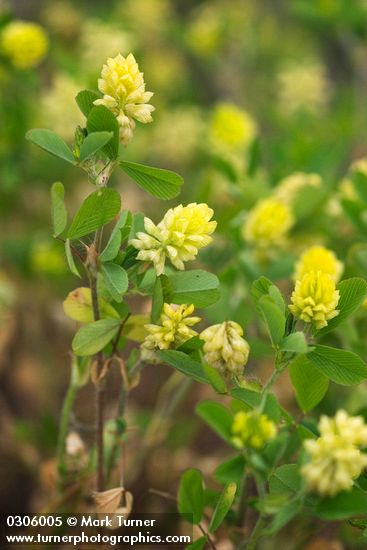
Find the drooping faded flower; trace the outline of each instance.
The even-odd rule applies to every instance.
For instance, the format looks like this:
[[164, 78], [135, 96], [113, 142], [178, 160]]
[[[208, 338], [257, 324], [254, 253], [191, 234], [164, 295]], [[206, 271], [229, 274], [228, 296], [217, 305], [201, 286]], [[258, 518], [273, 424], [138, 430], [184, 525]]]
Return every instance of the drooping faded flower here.
[[248, 360], [250, 348], [249, 344], [243, 337], [243, 330], [241, 326], [235, 322], [231, 321], [225, 321], [225, 322], [211, 326], [204, 330], [199, 336], [204, 342], [203, 348], [205, 361], [211, 366], [216, 367], [223, 375], [241, 375]]
[[98, 88], [103, 94], [103, 98], [94, 101], [94, 105], [103, 105], [113, 112], [116, 117], [120, 127], [120, 140], [126, 146], [132, 139], [135, 126], [135, 120], [145, 124], [152, 121], [151, 113], [154, 111], [154, 107], [148, 103], [153, 95], [152, 92], [145, 91], [145, 85], [143, 73], [139, 71], [139, 67], [133, 55], [130, 53], [126, 58], [119, 54], [114, 58], [108, 58], [102, 69], [101, 77], [98, 81]]
[[49, 42], [46, 34], [43, 28], [39, 25], [35, 23], [19, 20], [17, 20], [8, 24], [3, 31], [1, 39], [1, 48], [3, 52], [10, 60], [13, 65], [19, 69], [29, 69], [39, 65], [47, 53]]
[[235, 446], [239, 448], [243, 448], [247, 446], [256, 449], [261, 449], [266, 443], [274, 438], [277, 432], [277, 428], [273, 421], [268, 418], [265, 414], [260, 414], [256, 411], [244, 412], [246, 411], [240, 411], [235, 414], [232, 426], [232, 440]]
[[296, 281], [296, 285], [291, 297], [292, 304], [289, 305], [289, 309], [293, 315], [307, 323], [312, 323], [314, 327], [318, 330], [326, 326], [330, 320], [338, 315], [339, 311], [336, 309], [339, 301], [340, 295], [339, 291], [335, 289], [335, 283], [329, 275], [320, 271], [311, 271], [305, 274], [301, 280]]
[[361, 452], [359, 448], [367, 444], [367, 427], [362, 417], [349, 417], [345, 411], [339, 410], [334, 418], [322, 417], [319, 423], [320, 436], [317, 440], [309, 439], [304, 442], [304, 447], [311, 460], [301, 468], [301, 473], [305, 480], [308, 488], [324, 496], [333, 496], [342, 491], [351, 490], [353, 482], [367, 465], [367, 454]]
[[178, 270], [184, 270], [184, 262], [194, 260], [200, 249], [208, 245], [213, 240], [210, 236], [216, 228], [216, 221], [210, 221], [213, 215], [213, 210], [206, 204], [191, 203], [185, 207], [181, 205], [169, 210], [159, 224], [155, 225], [149, 218], [145, 218], [144, 223], [146, 233], [142, 232], [137, 233], [137, 238], [131, 240], [130, 244], [139, 250], [137, 257], [140, 261], [152, 261], [158, 276], [164, 272], [165, 261], [167, 257]]
[[191, 316], [194, 310], [194, 306], [185, 304], [179, 306], [165, 303], [160, 318], [160, 324], [148, 324], [144, 326], [148, 333], [142, 345], [143, 350], [148, 350], [176, 348], [197, 334], [191, 327], [201, 321], [200, 317]]
[[278, 247], [283, 245], [287, 234], [289, 230], [292, 226], [294, 221], [292, 211], [287, 205], [276, 199], [270, 198], [259, 201], [249, 213], [242, 230], [243, 236], [247, 242], [260, 249], [268, 249], [272, 247]]
[[334, 252], [320, 245], [316, 245], [307, 249], [301, 256], [295, 267], [295, 272], [293, 276], [294, 280], [301, 280], [305, 274], [311, 271], [321, 271], [329, 275], [336, 283], [339, 281], [343, 268], [343, 264], [337, 258]]

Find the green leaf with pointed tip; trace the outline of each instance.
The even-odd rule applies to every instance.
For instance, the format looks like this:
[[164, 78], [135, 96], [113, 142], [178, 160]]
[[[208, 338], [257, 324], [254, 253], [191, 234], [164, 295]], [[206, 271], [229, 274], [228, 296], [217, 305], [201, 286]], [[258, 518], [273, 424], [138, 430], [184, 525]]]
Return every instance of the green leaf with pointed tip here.
[[108, 241], [105, 247], [100, 256], [100, 259], [102, 262], [114, 260], [119, 252], [122, 240], [122, 234], [121, 230], [126, 226], [124, 225], [128, 222], [129, 214], [129, 210], [124, 210], [121, 214], [112, 231]]
[[79, 329], [74, 338], [72, 344], [72, 348], [75, 354], [79, 356], [89, 356], [94, 355], [103, 349], [117, 334], [121, 324], [121, 320], [119, 319], [105, 318], [83, 326]]
[[328, 497], [323, 499], [318, 502], [315, 508], [315, 514], [322, 519], [333, 521], [345, 519], [355, 516], [366, 514], [367, 506], [367, 494], [357, 487], [353, 487], [350, 491], [345, 491], [340, 493], [333, 497]]
[[209, 527], [209, 532], [213, 533], [217, 530], [224, 520], [230, 509], [233, 503], [236, 494], [237, 488], [237, 484], [233, 482], [226, 485], [222, 492], [220, 496], [212, 517]]
[[218, 393], [224, 394], [227, 393], [227, 389], [226, 384], [223, 378], [217, 369], [207, 364], [202, 365], [203, 370], [207, 377], [209, 382], [215, 391]]
[[129, 176], [142, 188], [155, 197], [164, 200], [169, 200], [179, 195], [180, 189], [184, 182], [182, 177], [171, 171], [126, 161], [121, 161], [120, 165], [124, 172]]
[[233, 415], [225, 406], [215, 402], [208, 400], [200, 403], [196, 408], [197, 413], [219, 436], [232, 445], [232, 433]]
[[113, 136], [103, 148], [103, 152], [112, 160], [114, 160], [118, 157], [119, 151], [119, 126], [116, 118], [111, 111], [102, 105], [94, 106], [89, 112], [87, 120], [87, 127], [88, 133], [105, 131], [112, 132]]
[[179, 304], [192, 304], [196, 307], [206, 307], [217, 302], [220, 296], [219, 289], [219, 281], [216, 276], [208, 272], [201, 270], [192, 270], [188, 271], [176, 272], [169, 276], [167, 284], [164, 287], [165, 292], [164, 297], [165, 302]]
[[271, 340], [273, 344], [278, 344], [283, 337], [285, 330], [285, 325], [286, 321], [285, 314], [280, 310], [278, 306], [270, 296], [262, 296], [257, 302], [257, 308], [261, 315], [265, 323]]
[[222, 484], [233, 482], [238, 484], [245, 474], [245, 469], [246, 463], [245, 459], [243, 455], [236, 455], [219, 465], [214, 472], [214, 476], [217, 481]]
[[296, 392], [296, 398], [302, 410], [306, 412], [314, 408], [324, 397], [329, 387], [329, 378], [304, 355], [300, 355], [294, 359], [289, 366], [289, 371], [292, 383]]
[[301, 354], [307, 353], [308, 349], [307, 340], [306, 342], [305, 336], [303, 332], [298, 331], [290, 334], [281, 340], [279, 344], [279, 348], [283, 351], [294, 353], [303, 353]]
[[327, 326], [316, 333], [319, 337], [331, 331], [357, 310], [361, 305], [367, 296], [367, 283], [364, 279], [356, 277], [356, 278], [345, 279], [336, 286], [340, 293], [340, 298], [337, 307], [339, 311], [339, 315], [329, 321]]
[[122, 302], [122, 295], [127, 291], [128, 287], [128, 276], [125, 270], [120, 266], [111, 262], [107, 262], [102, 264], [102, 272], [106, 289], [114, 300], [118, 302]]
[[177, 496], [178, 502], [178, 507], [180, 514], [184, 515], [186, 519], [194, 524], [200, 523], [203, 514], [204, 506], [204, 491], [202, 475], [200, 471], [196, 469], [190, 469], [185, 471], [181, 478]]
[[89, 195], [85, 200], [73, 220], [68, 232], [68, 238], [73, 239], [78, 239], [95, 231], [111, 221], [120, 211], [121, 201], [119, 193], [113, 189], [107, 188], [101, 188]]
[[26, 139], [30, 141], [44, 150], [55, 156], [64, 160], [72, 164], [75, 164], [74, 156], [71, 150], [59, 135], [52, 131], [47, 129], [31, 129], [26, 134]]
[[83, 90], [77, 94], [75, 99], [82, 113], [87, 117], [94, 106], [93, 102], [101, 97], [99, 93], [95, 91], [89, 90]]
[[83, 162], [92, 156], [111, 140], [113, 136], [113, 132], [102, 131], [98, 132], [93, 132], [89, 134], [84, 140], [81, 147], [80, 151], [79, 162]]
[[314, 350], [308, 353], [307, 357], [313, 364], [317, 368], [328, 378], [337, 384], [346, 385], [353, 385], [358, 384], [367, 379], [367, 366], [363, 360], [356, 354], [352, 352], [327, 346], [319, 345], [315, 345]]
[[55, 237], [61, 234], [64, 230], [67, 224], [67, 213], [64, 201], [64, 185], [60, 182], [55, 182], [51, 188], [51, 198], [52, 214], [53, 232], [53, 236]]
[[201, 364], [194, 360], [183, 352], [174, 350], [163, 350], [157, 352], [159, 357], [166, 363], [172, 366], [179, 371], [186, 375], [201, 383], [207, 384], [208, 380], [202, 368]]
[[71, 272], [72, 273], [78, 277], [81, 278], [81, 276], [74, 260], [74, 259], [71, 248], [70, 240], [66, 238], [65, 245], [65, 252], [67, 260], [68, 265]]
[[163, 292], [162, 285], [160, 277], [157, 277], [155, 281], [152, 300], [151, 317], [152, 323], [157, 323], [160, 317], [163, 307], [164, 300], [163, 299]]
[[201, 537], [189, 545], [185, 547], [185, 550], [203, 550], [205, 546], [207, 541], [208, 541], [208, 537], [207, 536], [203, 536]]

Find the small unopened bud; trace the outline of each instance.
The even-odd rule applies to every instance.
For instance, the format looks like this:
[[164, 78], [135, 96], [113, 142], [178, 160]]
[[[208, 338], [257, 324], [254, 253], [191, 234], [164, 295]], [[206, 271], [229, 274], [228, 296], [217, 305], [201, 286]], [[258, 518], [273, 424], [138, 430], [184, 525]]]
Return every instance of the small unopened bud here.
[[240, 325], [232, 321], [226, 321], [221, 324], [217, 324], [207, 328], [200, 334], [200, 338], [205, 341], [203, 346], [205, 360], [208, 364], [218, 369], [222, 374], [230, 376], [242, 376], [244, 368], [247, 363], [250, 349], [248, 342], [243, 337], [243, 330]]

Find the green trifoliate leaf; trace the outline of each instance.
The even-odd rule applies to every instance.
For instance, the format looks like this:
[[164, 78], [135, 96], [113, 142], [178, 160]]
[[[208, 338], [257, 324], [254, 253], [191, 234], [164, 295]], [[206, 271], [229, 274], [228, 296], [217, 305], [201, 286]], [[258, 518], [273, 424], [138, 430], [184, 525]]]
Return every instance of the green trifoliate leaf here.
[[181, 478], [178, 493], [178, 507], [179, 511], [187, 520], [194, 524], [200, 523], [203, 514], [204, 504], [204, 490], [201, 472], [195, 469], [185, 471]]
[[128, 175], [142, 188], [155, 197], [165, 200], [171, 199], [179, 195], [180, 189], [184, 182], [182, 177], [171, 171], [147, 166], [131, 162], [121, 161], [120, 165], [124, 172]]
[[114, 133], [110, 132], [103, 131], [101, 132], [93, 132], [88, 135], [84, 140], [82, 144], [80, 149], [79, 162], [83, 162], [85, 161], [97, 152], [112, 139]]
[[79, 329], [74, 338], [72, 344], [72, 348], [75, 354], [81, 356], [89, 356], [94, 355], [103, 349], [117, 334], [120, 328], [121, 320], [109, 318], [107, 319], [102, 319], [83, 326]]
[[122, 267], [111, 262], [107, 262], [102, 264], [102, 272], [106, 289], [114, 300], [118, 302], [122, 302], [122, 295], [127, 291], [128, 287], [128, 276], [126, 272]]

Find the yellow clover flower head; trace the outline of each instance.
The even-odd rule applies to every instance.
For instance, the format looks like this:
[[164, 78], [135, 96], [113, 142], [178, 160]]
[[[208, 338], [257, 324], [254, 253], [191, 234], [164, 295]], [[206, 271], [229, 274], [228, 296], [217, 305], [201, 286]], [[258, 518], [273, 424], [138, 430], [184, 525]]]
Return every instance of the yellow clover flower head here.
[[232, 321], [225, 321], [225, 322], [211, 326], [204, 330], [199, 336], [204, 342], [203, 348], [205, 361], [210, 365], [216, 368], [224, 375], [241, 375], [248, 360], [250, 348], [249, 344], [243, 337], [243, 330], [240, 325]]
[[215, 107], [211, 122], [210, 133], [213, 142], [217, 145], [227, 147], [231, 149], [245, 149], [251, 144], [255, 137], [257, 132], [257, 128], [256, 123], [250, 115], [235, 105], [230, 103], [220, 103]]
[[201, 321], [200, 317], [191, 316], [194, 310], [194, 306], [185, 304], [179, 306], [165, 303], [160, 318], [160, 324], [148, 324], [144, 326], [148, 333], [142, 346], [144, 350], [148, 350], [176, 348], [197, 334], [191, 327]]
[[321, 271], [327, 274], [337, 283], [339, 280], [343, 270], [343, 263], [338, 260], [334, 252], [320, 245], [316, 245], [307, 249], [301, 256], [295, 267], [295, 272], [293, 276], [294, 280], [301, 280], [305, 274], [311, 271]]
[[149, 218], [145, 218], [144, 223], [146, 233], [142, 232], [137, 233], [137, 238], [131, 240], [130, 244], [139, 250], [137, 257], [140, 261], [152, 261], [158, 276], [164, 272], [165, 261], [167, 257], [178, 270], [184, 270], [184, 262], [194, 260], [200, 249], [208, 245], [213, 240], [210, 236], [214, 231], [217, 225], [215, 221], [210, 221], [214, 212], [204, 203], [192, 203], [186, 206], [180, 205], [172, 209], [168, 210], [161, 222], [156, 225]]
[[289, 206], [274, 198], [270, 198], [259, 201], [249, 213], [242, 230], [243, 236], [247, 242], [259, 249], [267, 249], [274, 246], [279, 247], [283, 246], [288, 232], [292, 226], [294, 221], [292, 212]]
[[339, 410], [334, 418], [322, 417], [319, 423], [320, 436], [317, 440], [309, 439], [304, 442], [304, 447], [311, 460], [301, 468], [301, 473], [306, 482], [308, 488], [324, 496], [333, 496], [342, 491], [351, 490], [353, 482], [367, 465], [367, 454], [361, 452], [359, 448], [367, 445], [367, 427], [362, 417], [349, 417], [345, 411]]
[[273, 421], [268, 418], [265, 414], [260, 414], [256, 411], [244, 412], [246, 411], [240, 411], [235, 414], [232, 426], [232, 440], [235, 446], [239, 448], [243, 448], [247, 446], [256, 449], [261, 449], [265, 444], [276, 436], [277, 430], [276, 426]]
[[329, 275], [319, 270], [309, 272], [304, 275], [301, 280], [297, 280], [291, 299], [292, 304], [289, 305], [289, 309], [293, 315], [307, 323], [312, 323], [317, 330], [327, 326], [329, 320], [337, 316], [339, 312], [336, 308], [338, 304], [340, 296], [339, 292], [335, 287], [335, 283]]
[[151, 113], [154, 111], [154, 107], [148, 103], [153, 95], [152, 92], [145, 91], [145, 85], [143, 73], [139, 71], [139, 67], [133, 55], [130, 53], [126, 58], [119, 54], [113, 58], [108, 58], [102, 69], [101, 77], [98, 81], [98, 87], [104, 98], [93, 101], [95, 105], [103, 105], [113, 112], [117, 119], [120, 127], [120, 140], [126, 146], [132, 139], [135, 126], [135, 120], [145, 124], [152, 121]]
[[49, 42], [46, 34], [43, 28], [39, 25], [35, 23], [17, 20], [8, 24], [3, 31], [1, 39], [1, 44], [2, 50], [16, 68], [21, 69], [29, 69], [39, 65], [44, 58], [48, 50]]

